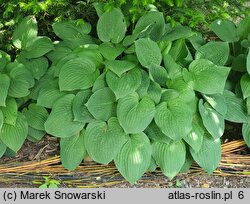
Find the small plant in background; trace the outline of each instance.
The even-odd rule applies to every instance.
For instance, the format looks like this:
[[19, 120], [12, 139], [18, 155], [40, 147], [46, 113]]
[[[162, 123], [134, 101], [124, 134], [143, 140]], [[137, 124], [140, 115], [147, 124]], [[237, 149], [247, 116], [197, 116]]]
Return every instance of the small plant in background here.
[[36, 182], [36, 184], [43, 184], [38, 187], [40, 188], [58, 188], [58, 186], [60, 183], [59, 181], [52, 179], [48, 176], [44, 176], [44, 178], [43, 176], [44, 182]]

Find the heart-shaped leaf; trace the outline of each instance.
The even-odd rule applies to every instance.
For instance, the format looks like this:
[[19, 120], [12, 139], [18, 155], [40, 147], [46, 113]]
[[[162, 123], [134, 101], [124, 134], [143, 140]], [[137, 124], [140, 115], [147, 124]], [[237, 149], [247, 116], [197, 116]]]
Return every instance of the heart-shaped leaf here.
[[152, 64], [159, 65], [161, 64], [162, 58], [161, 51], [156, 42], [155, 42], [148, 38], [141, 38], [135, 42], [135, 48], [137, 57], [142, 66], [147, 67], [148, 67]]
[[89, 23], [85, 22], [81, 23], [76, 23], [78, 22], [71, 20], [67, 20], [69, 21], [62, 21], [54, 23], [52, 26], [54, 33], [59, 37], [64, 40], [70, 40], [74, 38], [79, 38], [83, 37], [91, 31], [91, 26]]
[[143, 97], [140, 101], [138, 94], [134, 93], [126, 97], [119, 99], [117, 107], [117, 115], [120, 125], [122, 126], [126, 133], [136, 134], [137, 133], [141, 132], [146, 129], [153, 119], [155, 112], [155, 106], [153, 101], [148, 97]]
[[159, 142], [154, 142], [152, 146], [153, 147], [153, 151], [152, 155], [156, 162], [160, 167], [164, 174], [170, 179], [174, 178], [179, 172], [184, 164], [185, 163], [186, 155], [186, 148], [184, 143], [183, 143], [181, 139], [180, 141], [173, 141], [168, 144]]
[[110, 71], [107, 72], [106, 76], [106, 80], [108, 85], [115, 95], [117, 100], [120, 98], [122, 98], [136, 91], [139, 87], [141, 83], [141, 73], [139, 69], [137, 68], [135, 68], [125, 73], [123, 73], [121, 77], [118, 77], [117, 75]]
[[46, 122], [45, 123], [45, 130], [47, 133], [57, 137], [69, 137], [75, 135], [76, 135], [83, 129], [84, 123], [82, 123], [74, 121], [74, 117], [72, 109], [72, 105], [75, 95], [71, 94], [67, 94], [58, 99], [53, 105], [52, 110]]
[[224, 95], [228, 110], [226, 115], [225, 118], [226, 120], [237, 123], [247, 123], [249, 119], [248, 118], [246, 105], [242, 99], [238, 97], [232, 92], [225, 90], [224, 93]]
[[194, 151], [194, 152], [198, 152], [201, 148], [203, 140], [203, 139], [205, 132], [205, 128], [202, 122], [202, 120], [198, 114], [196, 114], [193, 119], [192, 124], [192, 129], [190, 133], [185, 137], [183, 138], [189, 145]]
[[233, 42], [238, 41], [237, 31], [236, 28], [235, 24], [231, 21], [227, 20], [216, 20], [211, 23], [210, 28], [220, 39], [226, 42]]
[[52, 42], [50, 38], [44, 36], [42, 37], [37, 37], [33, 39], [34, 40], [28, 42], [26, 47], [24, 51], [20, 54], [29, 59], [36, 58], [40, 57], [44, 55], [50, 51], [54, 49], [53, 43]]
[[98, 120], [102, 120], [106, 121], [111, 117], [115, 115], [116, 111], [116, 105], [115, 103], [116, 101], [114, 93], [107, 87], [104, 88], [99, 90], [98, 90], [92, 94], [87, 103], [85, 104], [91, 114]]
[[231, 69], [227, 67], [217, 66], [208, 60], [204, 59], [197, 59], [199, 60], [194, 60], [189, 66], [189, 72], [183, 72], [183, 76], [186, 82], [190, 82], [191, 79], [195, 90], [205, 94], [212, 94], [223, 93], [227, 77], [228, 77], [230, 70]]
[[12, 39], [13, 43], [17, 48], [21, 49], [26, 47], [27, 43], [34, 39], [36, 36], [37, 38], [38, 31], [37, 22], [34, 16], [28, 16], [24, 18], [23, 19], [20, 24], [19, 23], [13, 34], [13, 38]]
[[227, 105], [224, 97], [223, 94], [217, 94], [209, 95], [205, 95], [203, 94], [204, 99], [219, 113], [224, 116], [226, 115], [227, 111]]
[[228, 43], [222, 42], [208, 42], [208, 43], [200, 47], [199, 48], [196, 53], [195, 56], [196, 59], [205, 59], [209, 60], [215, 64], [220, 66], [225, 64], [226, 63], [229, 56], [229, 47]]
[[107, 164], [113, 160], [116, 156], [120, 150], [122, 146], [126, 141], [126, 136], [124, 132], [117, 119], [118, 118], [110, 118], [107, 123], [102, 121], [96, 121], [92, 123], [91, 123], [87, 126], [85, 138], [85, 145], [88, 153], [92, 159], [99, 163], [106, 164]]
[[220, 138], [223, 134], [224, 133], [225, 125], [224, 117], [210, 106], [208, 103], [203, 104], [203, 100], [201, 99], [199, 102], [199, 112], [202, 118], [203, 123], [208, 132], [209, 132], [214, 139]]
[[27, 109], [25, 110], [24, 108], [23, 114], [26, 116], [29, 126], [35, 129], [44, 131], [45, 130], [44, 125], [49, 115], [49, 114], [45, 108], [41, 106], [34, 104], [30, 104], [27, 111]]
[[221, 144], [220, 139], [217, 139], [211, 138], [207, 133], [204, 137], [203, 141], [202, 146], [199, 152], [196, 152], [192, 149], [190, 149], [191, 154], [194, 159], [198, 164], [201, 167], [207, 172], [210, 174], [214, 173], [213, 172], [217, 167], [218, 166], [221, 159]]
[[133, 62], [124, 60], [107, 60], [103, 62], [107, 69], [111, 70], [114, 73], [119, 77], [121, 77], [123, 73], [124, 73], [134, 68], [137, 65]]
[[108, 42], [110, 41], [113, 43], [117, 43], [121, 42], [125, 35], [126, 31], [126, 25], [125, 18], [123, 14], [120, 9], [114, 8], [110, 11], [106, 11], [106, 12], [102, 14], [97, 23], [97, 33], [100, 40], [104, 42]]
[[17, 117], [15, 125], [3, 124], [2, 128], [0, 132], [0, 138], [5, 145], [15, 152], [16, 152], [20, 149], [24, 142], [27, 136], [28, 132], [28, 124], [24, 115], [19, 112], [17, 113]]
[[148, 168], [150, 164], [151, 160], [152, 148], [149, 140], [147, 136], [143, 133], [139, 133], [137, 134], [130, 135], [130, 136], [120, 150], [115, 159], [115, 164], [122, 176], [132, 184], [134, 184], [144, 173]]
[[60, 141], [60, 153], [62, 165], [67, 169], [70, 170], [74, 170], [82, 161], [86, 155], [86, 149], [84, 144], [85, 130], [82, 130], [81, 132], [73, 136], [66, 138], [61, 138]]
[[165, 134], [169, 137], [174, 140], [179, 140], [184, 137], [191, 131], [192, 127], [192, 122], [193, 114], [189, 107], [189, 106], [184, 103], [172, 103], [168, 104], [167, 102], [162, 102], [156, 107], [155, 121], [158, 126], [162, 131]]
[[18, 109], [16, 101], [14, 98], [7, 98], [6, 103], [6, 107], [0, 107], [1, 110], [3, 114], [4, 118], [4, 123], [10, 125], [15, 126], [17, 118], [18, 113]]
[[80, 89], [85, 89], [89, 88], [93, 86], [94, 82], [99, 75], [99, 71], [96, 69], [95, 65], [92, 61], [80, 58], [76, 58], [68, 61], [62, 67], [59, 76], [59, 86], [61, 91], [70, 91]]
[[94, 119], [94, 118], [90, 113], [85, 105], [89, 99], [92, 93], [90, 90], [84, 90], [79, 92], [78, 92], [74, 98], [73, 102], [73, 106], [72, 108], [74, 116], [74, 121], [76, 121], [84, 123], [88, 123], [93, 121]]

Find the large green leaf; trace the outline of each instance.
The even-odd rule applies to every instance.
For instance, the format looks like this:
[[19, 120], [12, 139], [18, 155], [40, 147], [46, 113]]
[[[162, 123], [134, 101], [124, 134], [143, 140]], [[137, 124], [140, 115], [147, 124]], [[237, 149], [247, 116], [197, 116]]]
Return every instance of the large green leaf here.
[[250, 77], [248, 73], [244, 74], [241, 78], [240, 82], [241, 88], [243, 94], [243, 98], [245, 99], [249, 97], [250, 95]]
[[152, 63], [149, 67], [149, 73], [152, 79], [159, 84], [164, 87], [165, 85], [166, 87], [166, 82], [168, 78], [168, 74], [165, 68], [161, 66], [153, 64]]
[[43, 76], [44, 76], [49, 66], [49, 63], [47, 59], [48, 58], [42, 57], [34, 59], [31, 59], [27, 60], [29, 59], [23, 60], [23, 58], [21, 62], [25, 65], [25, 66], [32, 74], [34, 78], [38, 80]]
[[207, 172], [210, 174], [212, 174], [219, 164], [221, 159], [221, 144], [220, 139], [215, 139], [206, 134], [204, 137], [203, 141], [202, 146], [199, 152], [196, 152], [192, 149], [190, 149], [191, 154], [194, 159], [198, 164], [201, 167]]
[[179, 140], [184, 137], [191, 131], [192, 127], [192, 122], [193, 114], [190, 108], [187, 104], [176, 101], [176, 103], [171, 103], [163, 102], [158, 105], [156, 109], [155, 120], [156, 123], [162, 131], [166, 135], [174, 140]]
[[4, 144], [12, 150], [16, 152], [20, 149], [24, 142], [27, 136], [28, 132], [28, 124], [24, 115], [19, 112], [18, 111], [17, 118], [15, 125], [3, 124], [3, 126], [0, 132], [0, 138]]
[[35, 38], [36, 38], [38, 31], [37, 23], [35, 17], [33, 16], [28, 16], [24, 18], [23, 19], [18, 25], [13, 34], [13, 38], [12, 39], [13, 43], [17, 48], [22, 49], [20, 48], [25, 48], [28, 42], [29, 42]]
[[161, 51], [156, 42], [155, 42], [148, 38], [141, 38], [135, 42], [135, 46], [136, 54], [141, 65], [145, 67], [149, 67], [151, 64], [160, 65], [162, 60], [162, 58]]
[[199, 112], [202, 118], [203, 123], [208, 132], [209, 132], [214, 139], [220, 138], [223, 134], [224, 133], [225, 125], [224, 117], [210, 106], [208, 103], [204, 103], [203, 105], [203, 101], [204, 100], [200, 99], [199, 104]]
[[195, 56], [196, 59], [205, 59], [209, 60], [215, 64], [220, 66], [225, 65], [229, 56], [229, 47], [228, 43], [222, 42], [209, 42], [199, 48], [196, 53]]
[[244, 123], [242, 127], [242, 134], [245, 141], [248, 147], [250, 147], [250, 124], [248, 123]]
[[35, 129], [43, 131], [45, 130], [44, 125], [49, 115], [49, 114], [45, 108], [36, 104], [30, 104], [27, 110], [24, 109], [23, 114], [26, 116], [29, 126]]
[[76, 121], [84, 123], [88, 123], [93, 121], [94, 119], [94, 118], [90, 113], [85, 105], [90, 97], [92, 93], [90, 90], [84, 90], [79, 92], [78, 92], [74, 98], [73, 102], [73, 106], [72, 108], [74, 116], [74, 121]]
[[96, 69], [95, 64], [91, 61], [84, 59], [80, 58], [76, 58], [68, 61], [62, 67], [59, 76], [59, 86], [61, 91], [70, 91], [80, 89], [85, 89], [89, 88], [93, 86], [94, 82], [99, 75], [99, 71]]
[[52, 108], [52, 106], [57, 100], [58, 99], [62, 96], [66, 94], [66, 92], [60, 92], [58, 85], [58, 80], [50, 80], [45, 82], [47, 83], [45, 85], [44, 83], [40, 90], [38, 95], [37, 102], [38, 105], [48, 108]]
[[134, 35], [138, 35], [140, 34], [146, 29], [150, 26], [151, 26], [151, 28], [149, 34], [148, 34], [151, 39], [155, 41], [158, 41], [164, 33], [165, 31], [165, 21], [163, 13], [156, 11], [151, 11], [149, 12], [148, 12], [144, 15], [140, 17], [140, 18], [136, 24], [134, 29], [133, 32]]
[[124, 73], [134, 68], [137, 65], [133, 62], [124, 60], [107, 60], [103, 62], [107, 69], [111, 70], [114, 73], [119, 77], [121, 77], [123, 73]]
[[179, 172], [184, 164], [185, 163], [186, 155], [186, 148], [184, 143], [183, 143], [181, 139], [180, 141], [173, 141], [168, 144], [159, 142], [154, 142], [152, 146], [153, 146], [153, 151], [152, 155], [156, 162], [160, 167], [164, 174], [170, 179], [174, 178]]
[[18, 110], [17, 104], [15, 99], [13, 98], [7, 98], [6, 103], [6, 107], [0, 107], [1, 112], [2, 111], [4, 118], [4, 123], [10, 125], [15, 126], [17, 118]]
[[51, 42], [50, 38], [44, 36], [42, 37], [37, 37], [35, 38], [31, 41], [27, 43], [27, 47], [25, 49], [21, 54], [22, 55], [29, 59], [33, 58], [37, 58], [42, 56], [49, 52], [50, 51], [54, 49], [54, 47], [52, 41]]
[[8, 93], [9, 96], [17, 98], [25, 97], [25, 96], [29, 95], [30, 91], [29, 89], [34, 86], [35, 82], [34, 77], [33, 77], [31, 72], [22, 64], [17, 62], [12, 62], [14, 63], [9, 63], [7, 67], [11, 81], [10, 80], [10, 85]]
[[110, 42], [104, 42], [106, 43], [102, 43], [99, 47], [99, 49], [104, 58], [108, 60], [115, 60], [118, 56], [122, 54], [125, 49], [125, 47], [123, 45], [119, 44], [113, 44]]
[[110, 71], [107, 72], [106, 76], [106, 80], [108, 85], [115, 95], [117, 100], [120, 98], [122, 98], [136, 91], [139, 87], [141, 83], [141, 73], [139, 69], [137, 68], [135, 68], [125, 73], [123, 73], [121, 77], [118, 77], [117, 75]]
[[176, 41], [175, 41], [172, 46], [169, 52], [169, 56], [170, 54], [174, 60], [175, 61], [177, 62], [182, 60], [188, 56], [188, 50], [184, 39], [180, 39]]
[[169, 78], [172, 79], [178, 78], [182, 76], [182, 68], [173, 58], [170, 54], [165, 54], [163, 57], [165, 67], [167, 71]]
[[191, 81], [195, 90], [205, 94], [213, 94], [222, 93], [224, 89], [227, 77], [228, 77], [230, 70], [231, 69], [227, 67], [217, 66], [211, 62], [205, 59], [197, 59], [192, 62], [189, 67], [189, 72], [183, 72], [183, 76], [186, 82], [190, 82]]
[[138, 94], [134, 93], [134, 94], [129, 95], [126, 97], [119, 99], [117, 107], [117, 116], [121, 126], [122, 126], [126, 133], [136, 134], [137, 133], [141, 132], [147, 128], [147, 127], [151, 122], [152, 121], [155, 114], [155, 105], [153, 101], [148, 97], [143, 97], [140, 101]]
[[224, 116], [226, 115], [227, 111], [227, 105], [224, 97], [223, 94], [206, 95], [203, 94], [204, 99], [219, 113]]
[[53, 50], [45, 55], [50, 59], [48, 60], [53, 61], [51, 62], [56, 63], [62, 59], [63, 58], [71, 54], [72, 54], [72, 49], [65, 45], [66, 44], [65, 41], [61, 41], [58, 43], [54, 44], [54, 50]]
[[151, 160], [152, 148], [149, 140], [147, 136], [143, 133], [140, 133], [131, 135], [130, 136], [125, 144], [123, 145], [115, 159], [115, 164], [122, 176], [132, 184], [134, 184], [144, 173], [148, 168], [150, 164]]
[[192, 124], [192, 128], [191, 132], [188, 135], [183, 138], [194, 151], [194, 152], [198, 152], [201, 148], [205, 131], [205, 128], [202, 122], [202, 121], [201, 117], [197, 114], [196, 114], [193, 119]]
[[103, 73], [96, 79], [92, 88], [92, 92], [96, 92], [98, 90], [103, 88], [108, 87], [106, 80], [106, 72]]
[[91, 114], [98, 120], [102, 120], [106, 121], [111, 117], [115, 115], [116, 109], [116, 105], [115, 103], [116, 101], [114, 93], [107, 87], [105, 87], [105, 88], [97, 90], [97, 91], [93, 93], [86, 104], [85, 104]]
[[54, 23], [52, 26], [54, 33], [60, 38], [64, 40], [70, 40], [76, 38], [81, 38], [83, 37], [91, 31], [91, 26], [89, 23], [85, 22], [81, 23], [76, 23], [78, 22], [73, 20], [69, 20], [67, 21], [62, 21]]
[[75, 135], [77, 135], [83, 128], [84, 124], [79, 122], [74, 121], [74, 118], [72, 108], [73, 98], [74, 100], [75, 95], [71, 94], [67, 94], [58, 99], [53, 105], [52, 110], [46, 122], [45, 123], [45, 130], [47, 133], [57, 137], [69, 137]]
[[106, 12], [102, 14], [97, 23], [97, 33], [100, 40], [104, 42], [108, 42], [110, 41], [113, 43], [117, 43], [121, 42], [125, 35], [126, 31], [126, 27], [125, 18], [123, 14], [120, 9], [114, 8], [110, 11], [106, 11]]
[[44, 131], [38, 130], [33, 128], [29, 126], [28, 131], [28, 135], [27, 139], [29, 139], [31, 141], [36, 143], [41, 141], [41, 140], [46, 134], [46, 132]]
[[166, 31], [163, 37], [162, 35], [162, 40], [173, 41], [180, 39], [185, 39], [195, 35], [196, 33], [194, 32], [188, 27], [180, 25], [177, 25], [172, 28], [168, 29], [167, 33]]
[[232, 70], [234, 70], [240, 72], [246, 72], [247, 70], [247, 55], [245, 54], [240, 54], [236, 56], [232, 58], [231, 57], [232, 62], [231, 64]]
[[75, 49], [74, 49], [73, 53], [75, 54], [82, 59], [90, 60], [91, 61], [95, 63], [96, 68], [100, 68], [102, 65], [103, 58], [101, 52], [99, 50], [99, 46], [95, 44], [85, 44], [87, 45], [80, 46]]
[[108, 123], [101, 121], [96, 121], [92, 123], [91, 123], [87, 126], [85, 138], [85, 145], [88, 153], [92, 159], [99, 163], [106, 164], [107, 164], [113, 160], [116, 156], [120, 150], [122, 146], [126, 141], [126, 136], [124, 132], [117, 119], [118, 118], [111, 118], [106, 122]]
[[3, 74], [0, 73], [0, 106], [6, 106], [6, 98], [7, 96], [10, 83], [10, 78], [7, 76], [9, 75]]
[[228, 108], [227, 115], [226, 113], [225, 119], [232, 122], [241, 123], [247, 123], [248, 121], [247, 111], [246, 106], [244, 102], [241, 98], [239, 98], [233, 93], [229, 91], [225, 90], [224, 93], [225, 100]]
[[157, 83], [153, 81], [150, 81], [150, 84], [147, 91], [147, 96], [148, 96], [156, 103], [154, 104], [158, 104], [160, 102], [162, 94], [162, 90], [160, 85]]
[[86, 149], [84, 144], [85, 130], [82, 130], [81, 132], [73, 136], [66, 138], [61, 138], [60, 141], [60, 153], [62, 165], [67, 169], [70, 170], [74, 170], [82, 161], [86, 155]]
[[227, 20], [216, 20], [211, 23], [210, 28], [220, 39], [226, 42], [233, 42], [238, 41], [237, 31], [236, 28], [235, 24], [231, 21]]
[[153, 120], [151, 123], [145, 131], [146, 135], [153, 141], [169, 144], [171, 140], [169, 137], [164, 134], [156, 124]]
[[148, 90], [150, 83], [150, 79], [148, 73], [144, 70], [141, 69], [140, 72], [141, 70], [141, 83], [139, 87], [136, 91], [138, 94], [140, 98], [141, 98], [147, 95]]
[[237, 28], [237, 32], [239, 37], [241, 38], [239, 39], [247, 39], [250, 32], [250, 18], [249, 16], [247, 17], [242, 20], [241, 21]]

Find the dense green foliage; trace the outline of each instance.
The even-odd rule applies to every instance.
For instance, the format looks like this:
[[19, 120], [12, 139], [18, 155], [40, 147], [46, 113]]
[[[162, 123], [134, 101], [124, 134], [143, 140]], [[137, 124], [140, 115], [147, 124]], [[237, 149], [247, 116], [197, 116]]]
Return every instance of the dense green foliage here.
[[12, 154], [19, 150], [26, 138], [36, 143], [47, 133], [60, 139], [61, 163], [69, 170], [75, 169], [88, 153], [97, 162], [105, 164], [114, 161], [119, 171], [130, 183], [134, 183], [147, 171], [159, 166], [165, 175], [171, 179], [195, 160], [206, 172], [212, 173], [219, 163], [221, 156], [221, 137], [225, 131], [225, 120], [243, 124], [243, 136], [249, 147], [250, 135], [249, 118], [250, 50], [250, 18], [246, 18], [237, 26], [229, 20], [216, 20], [209, 27], [222, 41], [206, 42], [199, 33], [193, 32], [187, 27], [178, 25], [173, 28], [165, 20], [163, 13], [155, 11], [149, 11], [138, 20], [133, 30], [129, 31], [124, 15], [119, 8], [98, 11], [99, 19], [96, 26], [97, 39], [90, 34], [93, 27], [89, 23], [72, 20], [57, 22], [52, 25], [53, 31], [59, 40], [54, 42], [46, 36], [39, 36], [36, 19], [32, 16], [25, 17], [13, 32], [12, 42], [18, 53], [17, 57], [11, 61], [9, 55], [0, 51], [0, 156]]
[[39, 23], [39, 33], [53, 38], [55, 37], [51, 26], [52, 23], [67, 19], [79, 19], [77, 23], [83, 23], [83, 20], [89, 22], [93, 25], [96, 25], [97, 18], [94, 7], [98, 8], [98, 10], [109, 10], [115, 7], [121, 8], [126, 18], [127, 24], [131, 23], [131, 27], [133, 27], [140, 17], [147, 13], [150, 10], [157, 10], [163, 13], [167, 21], [173, 26], [179, 23], [195, 28], [199, 30], [206, 29], [209, 24], [216, 19], [235, 19], [243, 17], [250, 14], [250, 7], [245, 5], [248, 0], [230, 0], [226, 1], [222, 0], [214, 0], [210, 1], [204, 0], [125, 0], [87, 0], [83, 1], [67, 0], [45, 0], [41, 1], [37, 0], [0, 0], [0, 48], [5, 50], [14, 52], [11, 42], [11, 36], [18, 22], [27, 15], [34, 15]]

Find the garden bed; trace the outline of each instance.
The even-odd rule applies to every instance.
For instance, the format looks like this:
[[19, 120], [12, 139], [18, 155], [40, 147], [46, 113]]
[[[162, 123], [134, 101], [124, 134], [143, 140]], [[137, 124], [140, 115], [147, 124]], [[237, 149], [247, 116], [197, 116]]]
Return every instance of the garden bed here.
[[153, 172], [148, 172], [134, 185], [130, 185], [120, 174], [112, 162], [107, 166], [90, 161], [86, 161], [73, 171], [66, 170], [61, 164], [59, 154], [59, 145], [57, 139], [47, 136], [37, 144], [27, 141], [22, 148], [14, 158], [4, 157], [0, 159], [0, 188], [15, 187], [39, 187], [44, 180], [43, 177], [48, 176], [52, 179], [56, 180], [60, 183], [58, 187], [68, 188], [73, 187], [82, 188], [101, 187], [140, 188], [173, 188], [177, 187], [192, 188], [198, 187], [207, 188], [244, 188], [250, 187], [250, 155], [246, 148], [244, 141], [238, 140], [227, 142], [222, 145], [222, 159], [218, 168], [214, 171], [213, 175], [207, 175], [194, 163], [188, 173], [181, 173], [171, 181], [164, 176], [159, 169]]

